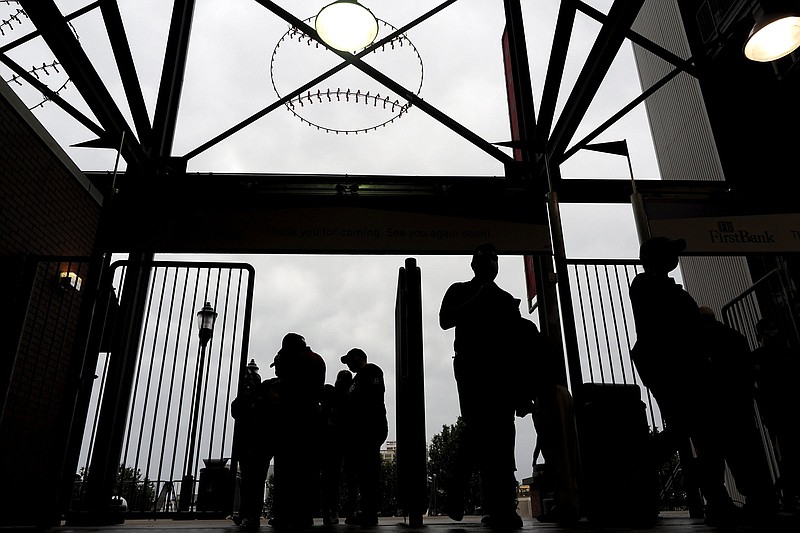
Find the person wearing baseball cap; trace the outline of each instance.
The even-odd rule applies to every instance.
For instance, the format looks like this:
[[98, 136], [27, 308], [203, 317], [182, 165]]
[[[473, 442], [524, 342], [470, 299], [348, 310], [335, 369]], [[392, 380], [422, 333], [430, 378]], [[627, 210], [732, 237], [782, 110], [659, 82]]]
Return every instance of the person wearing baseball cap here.
[[639, 254], [644, 271], [634, 277], [629, 290], [637, 337], [631, 352], [633, 361], [645, 385], [649, 387], [656, 397], [667, 403], [666, 411], [678, 405], [678, 400], [684, 396], [674, 388], [685, 381], [687, 386], [695, 387], [699, 385], [691, 375], [704, 376], [709, 372], [700, 366], [688, 376], [686, 371], [694, 365], [700, 365], [700, 358], [691, 353], [692, 340], [698, 329], [700, 317], [698, 305], [692, 296], [668, 274], [679, 265], [679, 254], [687, 247], [684, 239], [671, 239], [659, 236], [650, 238], [641, 244]]
[[[381, 460], [380, 449], [388, 434], [388, 424], [384, 397], [385, 393], [384, 374], [380, 367], [368, 361], [366, 352], [359, 348], [353, 348], [339, 359], [355, 375], [344, 399], [343, 412], [344, 438], [344, 461], [345, 475], [348, 482], [348, 499], [345, 511], [346, 517], [345, 523], [371, 527], [377, 525], [379, 505]], [[360, 498], [360, 511], [356, 512], [356, 500]]]
[[[698, 479], [702, 495], [706, 499], [705, 514], [706, 525], [715, 526], [731, 526], [737, 523], [740, 513], [730, 498], [725, 483], [724, 453], [715, 424], [717, 413], [713, 412], [711, 395], [712, 369], [708, 356], [701, 347], [702, 321], [699, 307], [694, 298], [668, 274], [679, 265], [679, 256], [686, 248], [686, 240], [657, 236], [644, 241], [640, 247], [640, 259], [644, 271], [636, 275], [631, 283], [629, 291], [636, 332], [636, 340], [631, 350], [631, 358], [643, 384], [648, 387], [659, 406], [665, 423], [665, 429], [657, 443], [664, 459], [678, 450], [683, 460], [690, 440], [697, 449], [698, 460], [681, 464], [689, 474]], [[697, 472], [692, 475], [692, 465], [696, 465]]]
[[654, 268], [668, 268], [667, 272], [674, 270], [678, 265], [678, 260], [679, 254], [685, 250], [687, 244], [684, 239], [671, 239], [664, 237], [652, 237], [641, 244], [639, 254], [643, 266]]

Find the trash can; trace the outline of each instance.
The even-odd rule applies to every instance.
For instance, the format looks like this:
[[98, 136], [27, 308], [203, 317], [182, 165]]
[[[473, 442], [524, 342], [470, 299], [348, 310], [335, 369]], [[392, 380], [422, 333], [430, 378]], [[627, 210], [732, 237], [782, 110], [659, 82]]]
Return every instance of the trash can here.
[[583, 478], [581, 499], [589, 521], [605, 525], [630, 525], [644, 527], [652, 527], [658, 515], [658, 480], [656, 467], [647, 459], [651, 442], [644, 404], [641, 399], [639, 386], [635, 385], [585, 383], [582, 389], [582, 400], [576, 412]]
[[204, 459], [205, 467], [200, 469], [196, 509], [199, 512], [215, 512], [227, 514], [232, 513], [235, 487], [235, 478], [234, 474], [227, 465], [228, 458], [221, 459]]
[[537, 518], [548, 513], [553, 508], [554, 494], [554, 489], [551, 476], [548, 476], [548, 470], [546, 464], [538, 463], [533, 465], [532, 477], [528, 479], [530, 488], [531, 508], [531, 517]]

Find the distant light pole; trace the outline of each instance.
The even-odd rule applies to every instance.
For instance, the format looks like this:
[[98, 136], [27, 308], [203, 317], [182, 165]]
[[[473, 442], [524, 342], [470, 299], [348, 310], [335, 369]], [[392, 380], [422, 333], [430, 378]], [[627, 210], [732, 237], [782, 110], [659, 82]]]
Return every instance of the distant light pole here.
[[197, 427], [200, 408], [200, 402], [202, 390], [203, 370], [207, 343], [212, 338], [215, 321], [218, 315], [210, 303], [206, 302], [202, 309], [197, 314], [197, 321], [201, 352], [198, 368], [195, 393], [193, 404], [191, 425], [187, 468], [181, 484], [179, 511], [188, 511], [191, 506], [194, 489], [193, 465], [197, 432]]

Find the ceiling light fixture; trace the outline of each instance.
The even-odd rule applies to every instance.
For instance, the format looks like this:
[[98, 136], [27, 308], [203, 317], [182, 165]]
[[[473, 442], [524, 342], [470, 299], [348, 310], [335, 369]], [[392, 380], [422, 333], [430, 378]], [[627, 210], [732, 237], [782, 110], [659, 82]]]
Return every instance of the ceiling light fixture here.
[[367, 47], [373, 43], [378, 33], [378, 23], [376, 18], [369, 9], [359, 4], [357, 0], [337, 0], [321, 9], [316, 17], [315, 28], [320, 38], [330, 47], [340, 51], [355, 52]]
[[757, 20], [746, 40], [744, 48], [744, 54], [748, 59], [759, 62], [768, 62], [777, 60], [791, 53], [800, 46], [800, 14], [796, 11], [772, 11], [763, 13]]

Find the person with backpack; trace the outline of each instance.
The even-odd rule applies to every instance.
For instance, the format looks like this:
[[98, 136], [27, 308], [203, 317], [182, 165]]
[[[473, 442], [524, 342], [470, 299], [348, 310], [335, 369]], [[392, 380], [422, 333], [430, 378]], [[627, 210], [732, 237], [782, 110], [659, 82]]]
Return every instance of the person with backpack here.
[[551, 342], [530, 319], [519, 317], [516, 355], [519, 359], [519, 383], [516, 389], [519, 393], [516, 409], [516, 416], [525, 418], [530, 412], [537, 437], [534, 458], [535, 466], [540, 451], [544, 458], [547, 479], [553, 490], [553, 507], [544, 511], [536, 518], [541, 522], [553, 522], [563, 525], [572, 525], [580, 519], [579, 474], [579, 461], [574, 399], [568, 389], [558, 381], [558, 354]]

